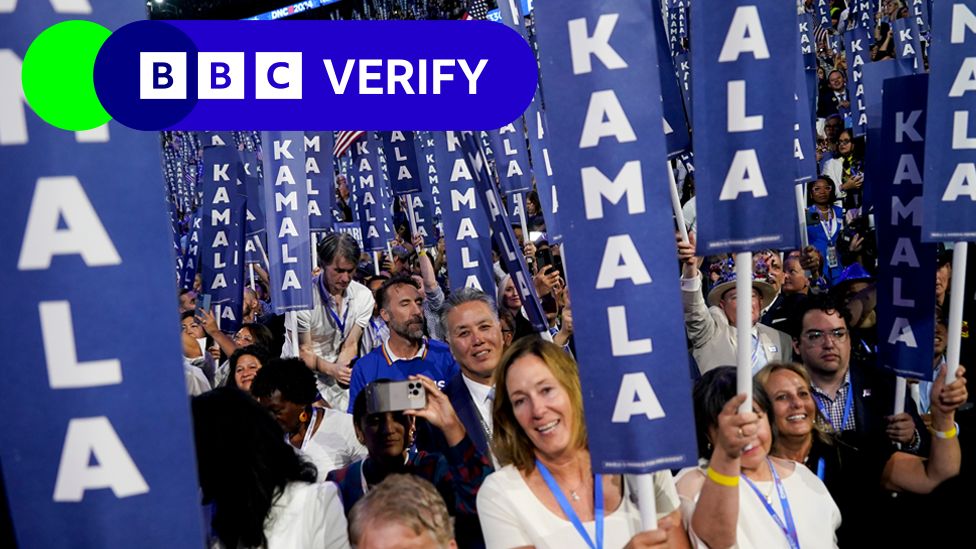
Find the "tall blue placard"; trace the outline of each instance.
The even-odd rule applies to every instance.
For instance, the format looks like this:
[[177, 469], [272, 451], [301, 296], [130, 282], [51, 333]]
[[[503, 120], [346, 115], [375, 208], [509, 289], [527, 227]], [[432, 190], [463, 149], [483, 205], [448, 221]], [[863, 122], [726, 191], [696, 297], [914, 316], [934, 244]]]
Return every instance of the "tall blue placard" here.
[[474, 182], [474, 177], [469, 168], [461, 147], [461, 132], [431, 132], [435, 153], [440, 191], [443, 197], [442, 219], [451, 289], [463, 287], [477, 287], [492, 296], [495, 289], [489, 224], [484, 205], [479, 198]]
[[769, 84], [795, 73], [797, 39], [795, 6], [779, 0], [736, 0], [720, 3], [693, 2], [692, 7], [692, 41], [695, 123], [693, 137], [696, 159], [696, 190], [698, 214], [698, 249], [705, 254], [745, 251], [761, 248], [790, 248], [795, 246], [796, 232], [792, 216], [781, 215], [784, 209], [792, 209], [794, 193], [791, 180], [781, 175], [795, 172], [793, 116], [783, 116], [781, 109], [794, 101], [793, 86]]
[[388, 169], [390, 185], [394, 195], [399, 196], [406, 194], [420, 192], [420, 175], [415, 146], [414, 131], [391, 131], [389, 132], [378, 132], [381, 141], [380, 145], [386, 158]]
[[272, 304], [277, 315], [291, 311], [304, 310], [312, 308], [312, 272], [307, 188], [305, 178], [304, 133], [299, 131], [276, 132], [262, 132], [263, 190], [268, 241], [269, 273]]
[[851, 107], [852, 129], [855, 137], [861, 137], [867, 133], [867, 117], [864, 100], [865, 91], [863, 81], [864, 65], [871, 61], [869, 37], [869, 31], [860, 27], [856, 27], [845, 33], [846, 60], [848, 68], [847, 91]]
[[[673, 158], [688, 150], [691, 146], [687, 122], [676, 73], [662, 17], [653, 17], [652, 21], [656, 38], [655, 45], [657, 49], [658, 72], [660, 80], [661, 100], [663, 115], [663, 124], [666, 141], [666, 147], [669, 158]], [[683, 17], [681, 21], [683, 27], [684, 22]]]
[[576, 349], [580, 369], [593, 470], [604, 473], [642, 473], [694, 463], [696, 455], [686, 349], [682, 338], [673, 337], [682, 330], [677, 274], [671, 263], [658, 259], [674, 255], [674, 231], [669, 198], [666, 149], [660, 103], [660, 83], [653, 18], [662, 16], [650, 1], [615, 0], [598, 3], [576, 0], [538, 4], [536, 14], [540, 57], [552, 134], [553, 163], [560, 167], [561, 226], [564, 231], [565, 265], [573, 303]]
[[365, 136], [356, 142], [350, 172], [350, 179], [352, 183], [352, 193], [361, 224], [365, 251], [386, 251], [387, 242], [392, 238], [391, 220], [391, 207], [392, 199], [386, 174], [385, 163], [380, 155], [381, 141], [375, 132], [368, 132]]
[[492, 178], [485, 158], [476, 138], [470, 133], [463, 133], [462, 138], [462, 146], [469, 168], [474, 176], [476, 189], [485, 206], [491, 224], [494, 241], [499, 251], [500, 260], [505, 262], [508, 272], [512, 277], [516, 291], [519, 295], [529, 321], [536, 332], [544, 332], [548, 330], [548, 322], [535, 288], [532, 274], [527, 265], [505, 210], [501, 195]]
[[333, 153], [334, 137], [332, 132], [314, 132], [306, 131], [304, 134], [305, 170], [308, 199], [309, 227], [312, 232], [325, 232], [330, 230], [334, 221], [332, 212], [335, 205], [335, 170]]
[[882, 119], [882, 148], [887, 156], [872, 184], [877, 185], [875, 207], [879, 269], [877, 273], [877, 302], [878, 364], [904, 377], [932, 380], [933, 372], [931, 359], [933, 355], [935, 291], [924, 291], [935, 287], [936, 244], [921, 242], [923, 171], [923, 158], [925, 146], [925, 114], [929, 75], [917, 75], [885, 80]]
[[229, 146], [214, 146], [204, 145], [202, 162], [204, 169], [202, 180], [203, 200], [201, 207], [201, 250], [200, 269], [203, 285], [203, 292], [210, 295], [214, 313], [220, 328], [223, 332], [234, 333], [239, 329], [242, 317], [245, 217], [245, 196], [240, 193], [238, 187], [241, 177], [239, 171], [241, 166], [238, 150]]
[[63, 21], [85, 19], [112, 30], [146, 15], [138, 4], [91, 0], [83, 2], [3, 2], [0, 6], [0, 160], [5, 187], [0, 229], [6, 252], [0, 260], [0, 280], [10, 291], [3, 308], [0, 341], [9, 352], [0, 391], [0, 410], [6, 418], [0, 430], [0, 460], [16, 543], [21, 547], [65, 548], [200, 547], [205, 541], [188, 402], [181, 364], [172, 235], [165, 202], [159, 135], [131, 130], [113, 122], [84, 132], [61, 131], [41, 121], [22, 98], [21, 65], [30, 44], [45, 29]]
[[956, 0], [934, 4], [932, 15], [932, 44], [928, 54], [931, 68], [928, 99], [924, 203], [923, 238], [929, 241], [943, 241], [976, 240], [976, 137], [976, 57], [972, 56], [976, 48], [976, 0]]
[[[529, 141], [530, 162], [532, 169], [532, 174], [546, 226], [547, 241], [551, 244], [558, 244], [562, 242], [562, 233], [558, 224], [558, 201], [557, 188], [549, 156], [549, 142], [546, 116], [543, 107], [541, 88], [542, 84], [540, 79], [535, 95], [525, 113], [525, 123]], [[520, 33], [533, 46], [533, 38], [524, 24], [524, 18], [515, 4], [503, 1], [498, 3], [502, 22]]]

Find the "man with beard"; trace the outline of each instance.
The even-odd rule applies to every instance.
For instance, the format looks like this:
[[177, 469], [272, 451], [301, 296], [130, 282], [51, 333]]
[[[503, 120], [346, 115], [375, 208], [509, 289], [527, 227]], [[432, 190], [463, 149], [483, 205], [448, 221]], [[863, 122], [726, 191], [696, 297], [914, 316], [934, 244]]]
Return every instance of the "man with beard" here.
[[410, 376], [422, 374], [432, 379], [441, 389], [459, 371], [459, 367], [446, 344], [435, 340], [427, 340], [424, 336], [424, 298], [418, 283], [409, 276], [399, 275], [386, 280], [376, 293], [376, 300], [379, 304], [381, 317], [389, 329], [389, 337], [384, 344], [376, 348], [356, 362], [350, 382], [349, 409], [350, 414], [357, 394], [364, 386], [377, 379], [387, 379], [395, 381], [407, 380]]

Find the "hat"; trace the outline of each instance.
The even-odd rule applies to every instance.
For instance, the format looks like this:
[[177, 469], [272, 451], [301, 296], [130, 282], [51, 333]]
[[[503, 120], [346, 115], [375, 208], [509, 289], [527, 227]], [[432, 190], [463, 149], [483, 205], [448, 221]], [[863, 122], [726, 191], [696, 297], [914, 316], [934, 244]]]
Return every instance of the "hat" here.
[[[729, 259], [723, 266], [721, 276], [714, 286], [709, 290], [707, 297], [707, 303], [711, 306], [717, 306], [722, 297], [727, 291], [735, 288], [736, 282], [736, 274], [733, 260]], [[757, 279], [753, 273], [753, 279], [752, 284], [753, 288], [759, 291], [760, 295], [762, 308], [768, 307], [776, 297], [776, 291], [773, 286], [761, 279]]]
[[869, 282], [875, 279], [871, 276], [860, 263], [856, 262], [843, 269], [840, 276], [833, 286], [833, 291], [841, 294], [845, 293], [848, 285], [858, 281]]

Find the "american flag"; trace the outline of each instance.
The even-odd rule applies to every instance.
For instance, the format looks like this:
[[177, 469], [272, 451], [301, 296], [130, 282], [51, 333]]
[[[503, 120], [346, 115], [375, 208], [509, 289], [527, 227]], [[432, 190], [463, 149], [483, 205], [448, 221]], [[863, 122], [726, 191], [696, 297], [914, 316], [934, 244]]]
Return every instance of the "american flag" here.
[[487, 0], [468, 0], [466, 3], [466, 12], [462, 19], [473, 19], [482, 20], [486, 19], [488, 10]]
[[338, 131], [336, 137], [335, 144], [333, 150], [334, 156], [338, 157], [343, 155], [353, 144], [357, 139], [366, 133], [365, 131]]

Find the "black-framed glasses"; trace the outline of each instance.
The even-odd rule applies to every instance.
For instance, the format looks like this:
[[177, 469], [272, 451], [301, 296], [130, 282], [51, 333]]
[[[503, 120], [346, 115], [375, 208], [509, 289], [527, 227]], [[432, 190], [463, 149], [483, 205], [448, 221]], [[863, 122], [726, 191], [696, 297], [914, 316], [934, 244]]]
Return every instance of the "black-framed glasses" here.
[[836, 328], [828, 331], [818, 330], [810, 330], [803, 334], [803, 338], [810, 344], [820, 344], [824, 341], [824, 337], [827, 336], [836, 342], [841, 342], [846, 341], [849, 331], [844, 328]]

